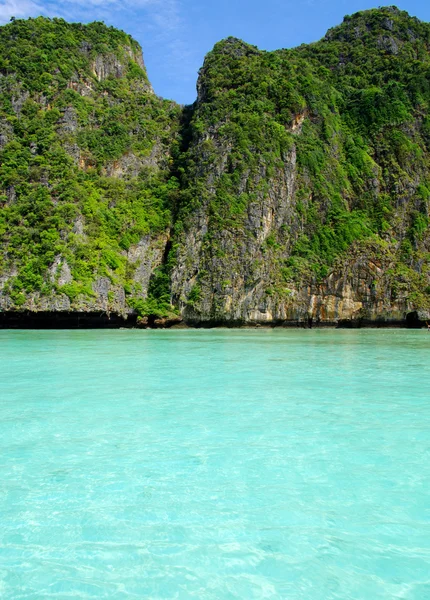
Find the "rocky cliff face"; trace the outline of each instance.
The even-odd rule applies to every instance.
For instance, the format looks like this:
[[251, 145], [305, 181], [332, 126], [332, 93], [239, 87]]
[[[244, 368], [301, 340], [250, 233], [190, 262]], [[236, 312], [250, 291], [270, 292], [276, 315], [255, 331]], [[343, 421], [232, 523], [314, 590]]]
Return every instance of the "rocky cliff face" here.
[[2, 154], [0, 173], [0, 231], [2, 238], [0, 273], [0, 309], [6, 312], [48, 312], [104, 313], [126, 317], [136, 315], [135, 305], [147, 298], [150, 277], [162, 262], [170, 227], [170, 195], [175, 187], [170, 172], [170, 150], [178, 136], [180, 109], [175, 104], [156, 97], [148, 81], [140, 47], [127, 35], [98, 23], [88, 25], [68, 24], [64, 20], [39, 18], [11, 23], [0, 30], [3, 60], [0, 77], [2, 108], [0, 119], [0, 143]]
[[[172, 294], [186, 320], [194, 324], [209, 323], [363, 324], [415, 322], [429, 318], [429, 169], [426, 127], [428, 91], [418, 97], [408, 80], [414, 57], [421, 56], [423, 73], [428, 68], [429, 27], [391, 7], [352, 16], [315, 46], [268, 54], [231, 38], [219, 43], [207, 58], [198, 82], [199, 97], [190, 123], [191, 138], [186, 165], [185, 187], [196, 195], [191, 202], [186, 197], [172, 276]], [[383, 32], [390, 31], [389, 44]]]
[[[0, 40], [8, 49], [12, 39], [16, 49], [0, 68], [0, 86], [4, 108], [0, 115], [2, 263], [0, 273], [0, 308], [17, 323], [19, 314], [42, 315], [45, 324], [49, 313], [79, 315], [111, 315], [112, 321], [164, 325], [183, 319], [187, 324], [300, 324], [304, 325], [417, 324], [430, 317], [430, 239], [429, 230], [430, 168], [429, 68], [430, 26], [390, 6], [349, 16], [320, 42], [293, 50], [265, 52], [232, 37], [220, 42], [206, 58], [197, 82], [198, 100], [184, 109], [155, 97], [147, 78], [139, 46], [125, 34], [97, 24], [83, 26], [42, 19], [17, 21], [1, 29]], [[57, 46], [51, 49], [53, 32]]]

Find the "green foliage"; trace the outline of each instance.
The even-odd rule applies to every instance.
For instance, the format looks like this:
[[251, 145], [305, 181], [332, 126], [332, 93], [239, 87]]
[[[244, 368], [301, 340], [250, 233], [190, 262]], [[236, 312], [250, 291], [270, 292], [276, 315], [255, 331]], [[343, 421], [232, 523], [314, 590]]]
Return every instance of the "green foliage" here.
[[[18, 19], [0, 28], [0, 45], [2, 49], [0, 67], [4, 75], [12, 74], [30, 91], [45, 93], [51, 96], [68, 85], [71, 78], [77, 74], [88, 75], [90, 61], [101, 54], [123, 54], [126, 46], [138, 53], [138, 44], [129, 36], [123, 32], [107, 26], [101, 22], [95, 22], [85, 25], [78, 23], [68, 23], [60, 18], [48, 19], [44, 17], [25, 20]], [[137, 65], [132, 69], [135, 73]]]
[[201, 290], [200, 286], [198, 284], [194, 284], [190, 291], [189, 295], [188, 296], [188, 303], [192, 306], [193, 306], [200, 301], [202, 293]]
[[[196, 219], [204, 224], [202, 269], [188, 295], [187, 303], [197, 311], [210, 282], [225, 290], [236, 260], [247, 263], [247, 286], [255, 285], [263, 257], [272, 281], [265, 289], [267, 297], [289, 299], [293, 286], [322, 279], [359, 244], [368, 247], [389, 244], [396, 249], [392, 259], [393, 295], [413, 289], [417, 303], [426, 304], [423, 268], [429, 246], [430, 174], [428, 155], [430, 148], [430, 26], [391, 6], [352, 15], [317, 43], [295, 49], [264, 52], [233, 37], [220, 41], [207, 56], [199, 79], [199, 100], [191, 107], [181, 108], [152, 94], [138, 57], [141, 48], [128, 35], [100, 23], [70, 24], [61, 19], [15, 20], [0, 29], [0, 199], [1, 273], [13, 273], [4, 288], [16, 307], [24, 306], [29, 296], [66, 294], [74, 306], [94, 296], [94, 285], [101, 276], [124, 290], [129, 305], [141, 316], [171, 314], [171, 273], [178, 250]], [[135, 256], [138, 245], [167, 239], [170, 229], [173, 246], [152, 274], [148, 291], [139, 286], [134, 275], [141, 266]], [[268, 205], [282, 206], [287, 217], [267, 213]], [[66, 269], [68, 283], [60, 285], [60, 271], [54, 265]], [[245, 256], [247, 247], [258, 248], [259, 256]]]
[[[128, 296], [139, 296], [136, 286], [128, 284], [136, 267], [126, 253], [143, 238], [156, 236], [170, 227], [171, 211], [179, 182], [170, 174], [168, 158], [169, 145], [176, 139], [180, 109], [170, 102], [159, 99], [149, 92], [146, 73], [129, 55], [139, 56], [140, 49], [137, 43], [124, 33], [99, 23], [69, 24], [62, 20], [40, 18], [15, 21], [0, 28], [0, 100], [0, 132], [5, 132], [6, 142], [0, 150], [0, 208], [1, 262], [3, 271], [17, 273], [9, 282], [11, 300], [19, 307], [28, 294], [66, 294], [73, 304], [94, 296], [92, 285], [100, 277], [108, 277], [115, 286], [128, 286]], [[59, 287], [53, 266], [58, 259], [70, 269], [72, 281]], [[103, 62], [108, 71], [111, 64], [122, 65], [120, 70], [99, 81], [95, 73], [96, 61]]]
[[[292, 148], [296, 149], [298, 171], [296, 179], [296, 222], [289, 237], [274, 231], [266, 238], [263, 249], [272, 264], [285, 262], [272, 277], [299, 283], [306, 275], [324, 279], [339, 258], [346, 255], [356, 243], [394, 235], [409, 240], [409, 247], [404, 241], [399, 260], [410, 260], [418, 245], [428, 237], [429, 192], [425, 182], [429, 177], [427, 151], [430, 146], [430, 123], [426, 114], [430, 100], [428, 43], [430, 39], [430, 27], [391, 7], [346, 16], [342, 25], [330, 31], [321, 42], [291, 50], [263, 52], [232, 37], [217, 44], [205, 60], [199, 83], [201, 99], [191, 116], [188, 130], [189, 146], [181, 161], [182, 194], [179, 216], [186, 231], [189, 216], [199, 206], [208, 206], [210, 243], [207, 263], [224, 231], [244, 232], [249, 208], [264, 203], [272, 188], [283, 182], [285, 164], [289, 164]], [[399, 204], [413, 202], [414, 188], [421, 203], [420, 211], [412, 207], [409, 228], [405, 219], [399, 223]], [[231, 258], [218, 252], [217, 256], [228, 262]]]

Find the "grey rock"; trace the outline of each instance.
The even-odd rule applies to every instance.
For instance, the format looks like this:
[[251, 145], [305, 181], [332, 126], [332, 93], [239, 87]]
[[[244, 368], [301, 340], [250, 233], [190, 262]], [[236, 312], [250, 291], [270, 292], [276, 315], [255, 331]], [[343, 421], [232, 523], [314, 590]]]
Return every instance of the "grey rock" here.
[[91, 52], [92, 48], [91, 44], [88, 41], [84, 40], [83, 40], [80, 45], [80, 51], [87, 56], [89, 56], [90, 52]]
[[61, 312], [66, 311], [66, 312], [71, 310], [71, 305], [70, 300], [67, 295], [63, 294], [58, 294], [48, 297], [40, 297], [39, 308], [40, 311], [44, 311]]
[[11, 204], [15, 203], [16, 199], [16, 191], [14, 186], [12, 185], [11, 185], [6, 188], [6, 196], [9, 204]]
[[389, 36], [383, 36], [379, 38], [378, 39], [378, 44], [379, 48], [380, 48], [391, 54], [396, 55], [397, 55], [399, 51], [399, 47], [398, 43], [393, 37]]
[[108, 303], [108, 294], [111, 287], [111, 283], [109, 278], [105, 277], [99, 277], [92, 285], [92, 290], [96, 293], [98, 301], [106, 311]]
[[57, 285], [62, 286], [71, 282], [73, 279], [70, 268], [67, 262], [60, 255], [56, 256], [52, 265], [48, 270], [49, 278], [52, 283], [57, 283]]
[[29, 92], [21, 89], [22, 90], [17, 90], [11, 101], [12, 103], [12, 107], [14, 111], [17, 116], [20, 116], [22, 109], [23, 106], [25, 102], [29, 97]]
[[0, 149], [4, 148], [4, 146], [12, 140], [13, 136], [13, 128], [11, 124], [5, 119], [0, 119]]
[[57, 132], [61, 135], [63, 134], [74, 133], [77, 131], [78, 127], [77, 116], [76, 111], [73, 106], [68, 106], [62, 110], [61, 116], [58, 122]]
[[94, 60], [92, 64], [92, 69], [97, 79], [101, 81], [107, 78], [111, 75], [117, 78], [119, 78], [123, 76], [125, 69], [124, 63], [123, 65], [116, 55], [112, 54], [107, 54], [105, 55], [98, 55]]
[[[121, 78], [125, 75], [128, 65], [128, 60], [118, 57], [115, 53], [99, 54], [93, 59], [91, 66], [93, 72], [98, 81], [102, 81], [110, 76], [117, 78]], [[125, 56], [135, 62], [145, 73], [146, 71], [141, 50], [135, 51], [128, 46], [124, 46], [123, 49]], [[152, 87], [147, 80], [141, 84], [144, 91], [153, 93]]]
[[394, 22], [392, 19], [386, 18], [382, 21], [382, 27], [390, 31], [393, 31], [394, 26]]
[[142, 169], [152, 169], [157, 172], [163, 165], [167, 159], [165, 151], [159, 142], [156, 141], [153, 146], [149, 154], [145, 156], [137, 156], [131, 152], [126, 153], [119, 159], [108, 164], [102, 171], [109, 177], [121, 178], [126, 177], [134, 177], [138, 176]]
[[135, 271], [133, 277], [134, 281], [142, 286], [142, 297], [146, 297], [150, 278], [155, 268], [161, 264], [165, 248], [168, 238], [168, 233], [154, 239], [148, 235], [142, 238], [137, 245], [131, 246], [127, 253], [127, 257], [130, 263], [135, 266]]
[[82, 216], [80, 215], [75, 221], [72, 230], [76, 235], [79, 235], [84, 236], [84, 221]]

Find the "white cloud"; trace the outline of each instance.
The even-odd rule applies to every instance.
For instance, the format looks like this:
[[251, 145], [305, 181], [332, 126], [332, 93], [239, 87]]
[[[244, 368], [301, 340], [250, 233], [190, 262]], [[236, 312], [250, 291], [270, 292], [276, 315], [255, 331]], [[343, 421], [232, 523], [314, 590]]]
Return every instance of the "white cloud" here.
[[42, 6], [32, 0], [2, 0], [0, 3], [0, 23], [5, 23], [9, 21], [11, 17], [22, 18], [39, 15], [43, 10]]
[[47, 16], [61, 16], [67, 19], [78, 20], [88, 16], [90, 20], [104, 18], [108, 18], [111, 22], [118, 11], [135, 12], [143, 10], [156, 27], [166, 30], [176, 29], [180, 24], [178, 0], [58, 0], [58, 2], [54, 0], [0, 0], [0, 24], [8, 22], [12, 16], [19, 18], [33, 17], [41, 14]]

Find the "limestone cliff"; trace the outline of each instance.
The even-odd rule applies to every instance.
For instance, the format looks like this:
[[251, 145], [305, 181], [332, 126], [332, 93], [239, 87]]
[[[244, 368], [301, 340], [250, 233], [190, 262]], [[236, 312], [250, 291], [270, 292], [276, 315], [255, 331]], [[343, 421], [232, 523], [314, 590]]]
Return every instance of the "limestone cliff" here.
[[295, 49], [264, 52], [233, 37], [221, 41], [207, 56], [198, 78], [196, 103], [183, 108], [155, 96], [147, 77], [139, 45], [124, 33], [95, 22], [86, 26], [41, 18], [15, 22], [1, 28], [0, 92], [2, 100], [0, 115], [0, 233], [2, 237], [0, 272], [0, 322], [18, 325], [40, 316], [41, 322], [67, 324], [66, 314], [75, 324], [116, 324], [169, 325], [182, 318], [190, 325], [286, 324], [301, 325], [419, 324], [430, 317], [430, 246], [429, 223], [430, 181], [430, 26], [393, 7], [356, 13], [328, 32], [322, 41]]
[[428, 105], [429, 27], [392, 7], [348, 17], [321, 42], [298, 50], [265, 53], [232, 38], [219, 43], [205, 61], [197, 86], [199, 94], [189, 126], [190, 141], [184, 171], [186, 194], [182, 209], [172, 280], [172, 297], [189, 323], [377, 324], [416, 323], [430, 317], [429, 189]]
[[0, 174], [0, 232], [2, 236], [0, 271], [0, 310], [36, 313], [69, 312], [128, 316], [136, 313], [135, 305], [147, 299], [150, 276], [162, 262], [170, 228], [170, 195], [175, 187], [170, 172], [170, 150], [178, 136], [180, 109], [173, 103], [156, 97], [148, 80], [140, 46], [126, 34], [99, 23], [84, 25], [67, 23], [61, 19], [36, 19], [16, 21], [0, 29], [2, 60], [0, 75], [1, 112], [0, 117], [0, 144], [2, 152]]

